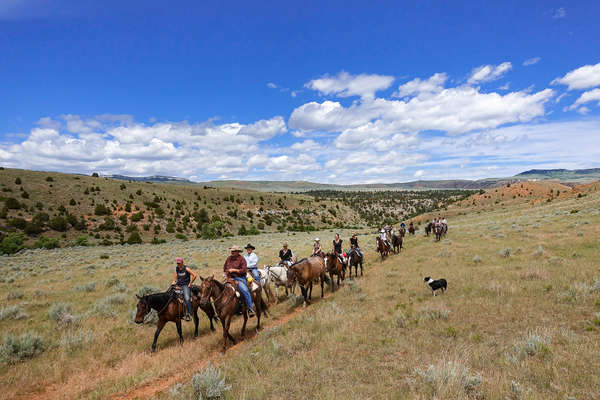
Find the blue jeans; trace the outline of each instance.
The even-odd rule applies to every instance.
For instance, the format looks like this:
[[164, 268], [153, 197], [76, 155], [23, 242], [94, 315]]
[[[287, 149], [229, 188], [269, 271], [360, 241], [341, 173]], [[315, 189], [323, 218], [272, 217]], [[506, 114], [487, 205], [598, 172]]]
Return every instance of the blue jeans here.
[[186, 285], [182, 285], [180, 286], [183, 292], [184, 298], [184, 300], [186, 304], [189, 315], [192, 316], [191, 294], [191, 292], [190, 287]]
[[262, 284], [261, 282], [261, 278], [257, 268], [250, 268], [249, 271], [255, 280], [256, 280], [258, 284]]
[[355, 247], [354, 249], [350, 249], [347, 253], [347, 254], [351, 255], [353, 251], [356, 251], [362, 259], [363, 257], [363, 255], [359, 247]]
[[238, 287], [240, 291], [241, 291], [250, 309], [254, 311], [254, 309], [250, 292], [247, 286], [247, 282], [245, 277], [235, 277], [234, 280], [238, 282]]

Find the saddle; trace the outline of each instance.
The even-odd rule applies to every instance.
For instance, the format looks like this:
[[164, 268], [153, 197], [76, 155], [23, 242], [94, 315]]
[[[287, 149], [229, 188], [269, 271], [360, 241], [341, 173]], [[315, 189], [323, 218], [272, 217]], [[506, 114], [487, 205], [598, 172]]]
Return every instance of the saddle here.
[[179, 286], [172, 286], [171, 289], [171, 297], [174, 298], [182, 305], [184, 304], [184, 297], [182, 288]]

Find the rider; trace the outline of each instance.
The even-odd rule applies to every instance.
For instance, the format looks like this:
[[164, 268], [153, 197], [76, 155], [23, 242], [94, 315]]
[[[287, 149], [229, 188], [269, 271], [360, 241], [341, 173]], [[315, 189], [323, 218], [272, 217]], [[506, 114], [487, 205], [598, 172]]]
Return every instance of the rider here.
[[244, 256], [247, 266], [247, 268], [256, 282], [261, 285], [261, 280], [260, 275], [258, 271], [258, 262], [259, 260], [257, 254], [252, 251], [256, 248], [251, 244], [249, 242], [245, 248], [247, 252]]
[[283, 248], [279, 251], [279, 254], [280, 264], [284, 264], [288, 266], [292, 265], [292, 259], [293, 255], [291, 250], [289, 249], [288, 248], [288, 243], [284, 242], [282, 245]]
[[176, 265], [174, 273], [174, 279], [172, 284], [178, 286], [182, 289], [186, 306], [187, 311], [184, 318], [186, 321], [190, 321], [192, 313], [191, 299], [191, 295], [190, 290], [192, 282], [196, 279], [197, 275], [188, 267], [184, 265], [183, 258], [179, 257], [176, 260]]
[[400, 225], [401, 228], [404, 229], [405, 229], [406, 226], [404, 222], [403, 221]]
[[335, 234], [335, 238], [333, 241], [333, 251], [338, 257], [342, 263], [344, 265], [345, 261], [343, 257], [343, 253], [342, 244], [343, 241], [340, 237], [338, 233]]
[[385, 229], [381, 229], [380, 234], [380, 238], [389, 250], [390, 246], [388, 242]]
[[231, 278], [237, 282], [239, 290], [243, 295], [249, 308], [248, 313], [250, 317], [255, 316], [251, 295], [247, 285], [246, 275], [247, 273], [247, 267], [245, 259], [240, 254], [242, 250], [239, 246], [235, 245], [230, 248], [231, 254], [225, 261], [223, 270], [227, 278]]
[[320, 243], [320, 239], [318, 237], [314, 239], [313, 250], [312, 256], [319, 255], [321, 255], [322, 251], [322, 248]]
[[348, 251], [349, 256], [352, 252], [352, 251], [356, 250], [361, 258], [363, 257], [363, 255], [360, 249], [358, 242], [358, 238], [356, 237], [356, 233], [352, 233], [352, 237], [350, 239], [351, 248], [349, 252]]
[[441, 223], [446, 226], [447, 226], [447, 221], [445, 215], [442, 219]]

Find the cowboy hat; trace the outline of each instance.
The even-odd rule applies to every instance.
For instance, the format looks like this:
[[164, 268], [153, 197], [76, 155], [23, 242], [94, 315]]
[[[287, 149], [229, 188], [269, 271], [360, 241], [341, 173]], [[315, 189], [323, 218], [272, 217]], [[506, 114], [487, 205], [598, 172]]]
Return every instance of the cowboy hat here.
[[240, 251], [241, 253], [242, 249], [239, 246], [235, 245], [231, 247], [230, 250], [230, 251], [234, 252], [232, 251]]
[[253, 250], [256, 248], [251, 244], [249, 242], [245, 247], [245, 249], [251, 248]]
[[320, 240], [318, 237], [314, 239], [315, 242], [319, 242]]
[[283, 242], [282, 245], [284, 247], [288, 247], [288, 243], [287, 242]]

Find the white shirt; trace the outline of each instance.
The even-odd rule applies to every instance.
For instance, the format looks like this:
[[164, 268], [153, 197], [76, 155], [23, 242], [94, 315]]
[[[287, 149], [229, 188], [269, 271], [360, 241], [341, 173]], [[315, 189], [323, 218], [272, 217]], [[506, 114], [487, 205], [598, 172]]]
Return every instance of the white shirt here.
[[250, 269], [257, 268], [257, 265], [259, 260], [257, 255], [254, 252], [250, 254], [244, 254], [244, 259], [246, 260], [247, 268]]
[[386, 235], [385, 233], [381, 233], [380, 238], [385, 241], [386, 239]]

